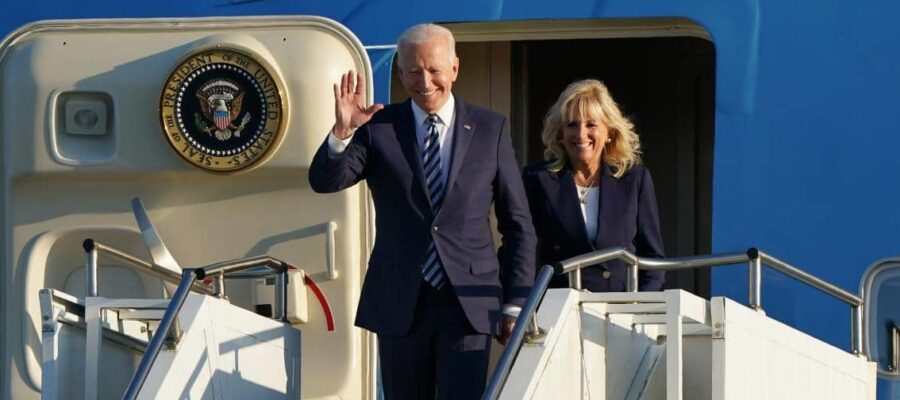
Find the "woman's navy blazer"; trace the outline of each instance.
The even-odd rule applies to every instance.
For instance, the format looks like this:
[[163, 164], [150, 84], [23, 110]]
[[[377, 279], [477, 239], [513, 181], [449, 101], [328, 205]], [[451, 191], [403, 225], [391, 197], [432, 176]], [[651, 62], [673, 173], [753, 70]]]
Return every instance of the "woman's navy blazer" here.
[[[557, 172], [547, 170], [548, 162], [527, 166], [522, 175], [538, 240], [537, 254], [538, 266], [550, 264], [596, 250], [612, 247], [622, 247], [640, 257], [664, 258], [664, 249], [660, 233], [658, 212], [653, 184], [649, 171], [642, 165], [635, 165], [620, 178], [614, 178], [607, 163], [602, 163], [600, 181], [600, 195], [597, 238], [593, 242], [589, 241], [580, 207], [572, 170], [567, 166]], [[626, 291], [626, 267], [622, 261], [615, 260], [585, 268], [582, 272], [582, 287], [595, 292]], [[646, 291], [660, 290], [664, 281], [664, 271], [639, 271], [639, 290]], [[568, 279], [564, 276], [555, 276], [550, 287], [568, 287]]]

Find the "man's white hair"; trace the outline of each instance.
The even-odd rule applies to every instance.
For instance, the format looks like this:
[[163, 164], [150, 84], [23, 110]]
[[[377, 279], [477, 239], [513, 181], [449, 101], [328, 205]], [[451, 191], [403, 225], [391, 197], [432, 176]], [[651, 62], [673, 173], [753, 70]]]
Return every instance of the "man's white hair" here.
[[447, 29], [439, 25], [428, 23], [424, 23], [415, 25], [407, 29], [399, 38], [396, 46], [398, 59], [402, 57], [402, 53], [405, 46], [419, 44], [427, 42], [436, 37], [443, 36], [447, 41], [451, 62], [456, 58], [455, 43], [455, 39], [452, 33]]

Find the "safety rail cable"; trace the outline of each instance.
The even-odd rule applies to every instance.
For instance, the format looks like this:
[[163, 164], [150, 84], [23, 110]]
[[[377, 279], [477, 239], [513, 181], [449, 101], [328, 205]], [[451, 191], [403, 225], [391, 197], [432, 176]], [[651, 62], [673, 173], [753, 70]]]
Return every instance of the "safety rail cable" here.
[[863, 355], [862, 337], [864, 300], [859, 297], [755, 248], [750, 248], [744, 253], [731, 253], [703, 256], [695, 256], [665, 259], [641, 258], [620, 247], [615, 247], [595, 251], [574, 257], [549, 265], [543, 266], [524, 305], [509, 341], [504, 350], [483, 396], [482, 400], [493, 400], [498, 398], [509, 374], [513, 363], [526, 337], [526, 330], [529, 335], [537, 335], [536, 311], [548, 288], [550, 279], [553, 274], [568, 274], [571, 288], [581, 290], [581, 268], [613, 260], [621, 260], [626, 263], [627, 271], [626, 292], [637, 292], [639, 270], [674, 271], [748, 263], [748, 276], [749, 306], [754, 309], [761, 309], [761, 267], [764, 265], [807, 284], [827, 294], [847, 303], [851, 306], [851, 332], [852, 354]]
[[137, 398], [162, 347], [179, 314], [188, 295], [196, 280], [201, 280], [209, 276], [226, 278], [229, 274], [261, 267], [268, 267], [276, 277], [276, 317], [284, 320], [286, 313], [286, 298], [287, 272], [290, 268], [290, 264], [268, 256], [259, 256], [242, 259], [232, 260], [213, 264], [203, 267], [183, 270], [181, 280], [166, 309], [156, 331], [152, 336], [142, 359], [122, 399], [132, 400]]

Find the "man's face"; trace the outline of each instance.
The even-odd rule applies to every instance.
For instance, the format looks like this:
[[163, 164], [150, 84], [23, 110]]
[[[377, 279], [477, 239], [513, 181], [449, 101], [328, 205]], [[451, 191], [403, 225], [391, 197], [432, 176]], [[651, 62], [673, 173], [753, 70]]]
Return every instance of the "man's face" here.
[[446, 38], [438, 35], [423, 43], [417, 44], [406, 44], [398, 61], [400, 78], [408, 94], [418, 106], [428, 113], [436, 113], [445, 103], [451, 94], [451, 88], [457, 77], [459, 64], [458, 58], [451, 57]]

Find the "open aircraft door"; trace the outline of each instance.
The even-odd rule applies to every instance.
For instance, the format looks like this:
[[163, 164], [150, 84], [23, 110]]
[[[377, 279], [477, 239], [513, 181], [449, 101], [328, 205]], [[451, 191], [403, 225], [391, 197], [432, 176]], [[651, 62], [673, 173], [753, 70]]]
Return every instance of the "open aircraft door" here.
[[[165, 264], [136, 227], [130, 201], [139, 196], [173, 257], [181, 267], [198, 267], [220, 261], [267, 254], [297, 266], [326, 293], [334, 314], [334, 331], [327, 330], [326, 317], [309, 291], [309, 309], [293, 314], [302, 332], [302, 398], [374, 398], [371, 337], [352, 326], [371, 236], [368, 192], [362, 184], [332, 195], [313, 194], [307, 179], [310, 162], [334, 122], [332, 86], [346, 70], [355, 69], [372, 81], [372, 66], [359, 40], [344, 26], [322, 17], [291, 17], [52, 21], [27, 25], [6, 38], [0, 46], [0, 134], [2, 138], [1, 232], [2, 242], [2, 398], [35, 399], [41, 396], [42, 376], [40, 288], [52, 288], [80, 297], [86, 295], [84, 238], [90, 238], [155, 263]], [[96, 289], [103, 297], [162, 298], [171, 293], [159, 279], [101, 255]], [[265, 279], [226, 280], [226, 296], [231, 303], [263, 314], [270, 313], [271, 283]], [[107, 361], [131, 356], [127, 351], [110, 348], [101, 354], [99, 398], [119, 398], [135, 370]], [[75, 368], [57, 382], [76, 398], [83, 390], [85, 377]], [[60, 343], [60, 353], [83, 365], [84, 350], [78, 343]], [[239, 358], [241, 346], [221, 350], [217, 357]]]

